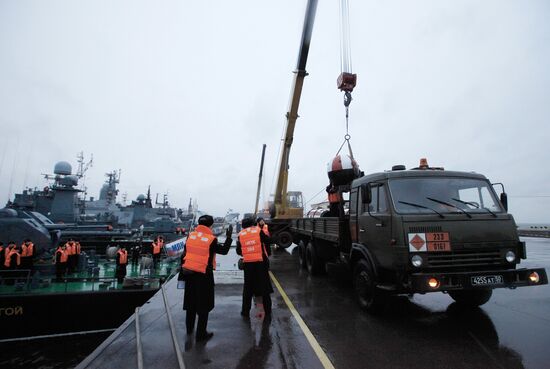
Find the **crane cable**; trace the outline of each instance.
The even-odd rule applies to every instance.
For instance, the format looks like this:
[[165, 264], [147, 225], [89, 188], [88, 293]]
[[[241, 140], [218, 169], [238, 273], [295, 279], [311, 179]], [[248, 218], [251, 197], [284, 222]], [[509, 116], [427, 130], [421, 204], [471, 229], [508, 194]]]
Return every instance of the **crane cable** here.
[[346, 134], [344, 137], [344, 141], [336, 154], [337, 156], [345, 144], [347, 143], [348, 148], [351, 159], [354, 159], [350, 142], [351, 136], [349, 133], [349, 106], [353, 100], [351, 93], [356, 85], [356, 74], [352, 74], [351, 50], [349, 20], [349, 0], [340, 0], [340, 51], [341, 73], [337, 80], [338, 87], [344, 94], [345, 119], [346, 123]]

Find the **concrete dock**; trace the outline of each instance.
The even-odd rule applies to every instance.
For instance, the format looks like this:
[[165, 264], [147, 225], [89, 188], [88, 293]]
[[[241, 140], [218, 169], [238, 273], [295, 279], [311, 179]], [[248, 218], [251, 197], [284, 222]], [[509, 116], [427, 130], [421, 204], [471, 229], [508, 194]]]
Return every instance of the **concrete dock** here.
[[[273, 252], [271, 265], [275, 292], [273, 296], [273, 319], [262, 323], [255, 318], [243, 319], [240, 315], [242, 284], [241, 272], [236, 270], [237, 257], [233, 248], [228, 256], [218, 258], [219, 266], [216, 272], [216, 306], [210, 315], [208, 329], [216, 334], [207, 343], [195, 343], [193, 335], [188, 336], [185, 331], [185, 313], [182, 309], [183, 290], [178, 290], [176, 279], [165, 284], [166, 298], [173, 324], [174, 334], [185, 368], [479, 368], [550, 368], [550, 286], [495, 290], [492, 299], [479, 309], [461, 310], [448, 295], [437, 293], [394, 298], [386, 311], [379, 315], [370, 315], [361, 311], [354, 299], [352, 289], [345, 269], [334, 265], [326, 276], [312, 277], [298, 267], [297, 256], [292, 248]], [[180, 368], [162, 294], [159, 293], [140, 309], [139, 318], [143, 368]], [[135, 314], [87, 358], [77, 368], [138, 368], [138, 352], [136, 342]], [[550, 240], [526, 238], [528, 258], [521, 266], [538, 266], [550, 269]]]

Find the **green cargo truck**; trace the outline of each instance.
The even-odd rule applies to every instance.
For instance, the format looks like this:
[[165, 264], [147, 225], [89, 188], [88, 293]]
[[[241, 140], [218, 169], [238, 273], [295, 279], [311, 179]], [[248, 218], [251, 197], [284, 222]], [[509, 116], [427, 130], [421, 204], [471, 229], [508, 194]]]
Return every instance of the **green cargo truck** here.
[[526, 258], [525, 243], [519, 240], [516, 224], [512, 215], [507, 212], [507, 197], [502, 184], [500, 198], [486, 176], [469, 172], [447, 171], [440, 168], [431, 168], [426, 165], [407, 171], [403, 166], [397, 166], [386, 172], [370, 174], [354, 180], [345, 205], [347, 210], [341, 217], [302, 218], [291, 220], [290, 232], [298, 248], [301, 265], [312, 274], [323, 273], [327, 263], [345, 262], [353, 273], [353, 284], [360, 306], [369, 312], [381, 308], [389, 295], [435, 292], [446, 292], [458, 303], [473, 306], [480, 306], [489, 300], [495, 288], [512, 288], [547, 284], [547, 274], [544, 268], [528, 269], [519, 267], [521, 260]]

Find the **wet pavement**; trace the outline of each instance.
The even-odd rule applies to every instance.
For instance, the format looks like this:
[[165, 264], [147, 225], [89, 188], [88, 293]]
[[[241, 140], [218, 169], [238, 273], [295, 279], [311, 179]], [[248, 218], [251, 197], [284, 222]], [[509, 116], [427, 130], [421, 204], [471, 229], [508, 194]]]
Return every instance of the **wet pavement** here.
[[[360, 310], [353, 297], [353, 291], [345, 269], [338, 266], [331, 266], [327, 276], [312, 277], [298, 267], [296, 251], [291, 248], [285, 251], [273, 252], [271, 270], [291, 302], [334, 367], [341, 368], [550, 368], [550, 286], [519, 288], [515, 290], [497, 289], [488, 303], [477, 309], [461, 310], [447, 294], [439, 293], [393, 298], [385, 311], [378, 315], [369, 315]], [[216, 308], [211, 312], [208, 329], [216, 333], [208, 343], [197, 344], [185, 332], [185, 315], [181, 308], [183, 291], [176, 289], [176, 280], [168, 282], [166, 290], [186, 368], [323, 368], [322, 363], [276, 287], [273, 296], [273, 320], [263, 324], [255, 319], [245, 320], [240, 317], [242, 274], [235, 270], [237, 257], [233, 248], [228, 256], [218, 258], [219, 264], [216, 279]], [[142, 310], [140, 315], [144, 355], [144, 368], [155, 367], [178, 368], [161, 294], [157, 294]], [[79, 367], [84, 368], [136, 368], [135, 330], [133, 321], [129, 321]], [[528, 257], [521, 265], [528, 267], [544, 267], [550, 272], [550, 240], [526, 238]]]

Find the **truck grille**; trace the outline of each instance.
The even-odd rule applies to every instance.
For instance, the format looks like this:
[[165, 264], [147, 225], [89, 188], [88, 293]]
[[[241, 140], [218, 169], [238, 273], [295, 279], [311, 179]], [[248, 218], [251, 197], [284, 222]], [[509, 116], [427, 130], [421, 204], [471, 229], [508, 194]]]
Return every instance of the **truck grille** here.
[[478, 266], [499, 265], [503, 263], [500, 251], [492, 249], [494, 250], [464, 250], [448, 252], [435, 253], [427, 254], [428, 261], [427, 266], [431, 268], [448, 267], [469, 267]]
[[436, 232], [440, 232], [442, 231], [442, 227], [440, 226], [412, 226], [410, 227], [409, 228], [409, 233], [421, 233]]

